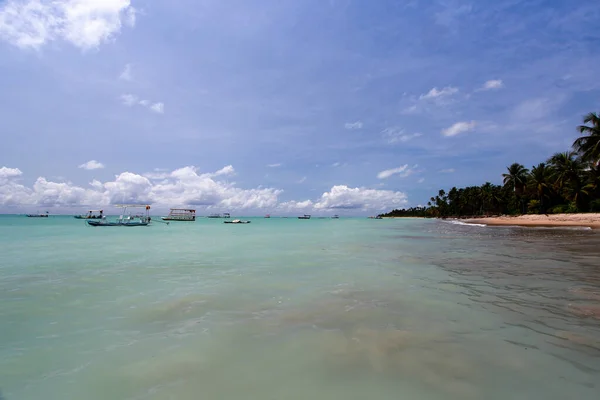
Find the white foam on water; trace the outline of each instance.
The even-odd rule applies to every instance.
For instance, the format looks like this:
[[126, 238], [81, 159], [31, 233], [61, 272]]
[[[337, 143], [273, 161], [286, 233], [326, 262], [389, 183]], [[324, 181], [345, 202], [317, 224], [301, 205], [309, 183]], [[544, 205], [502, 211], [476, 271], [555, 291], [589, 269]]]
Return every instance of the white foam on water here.
[[468, 223], [457, 220], [443, 220], [443, 222], [449, 223], [451, 224], [465, 226], [482, 227], [486, 227], [489, 226], [485, 224], [473, 223]]

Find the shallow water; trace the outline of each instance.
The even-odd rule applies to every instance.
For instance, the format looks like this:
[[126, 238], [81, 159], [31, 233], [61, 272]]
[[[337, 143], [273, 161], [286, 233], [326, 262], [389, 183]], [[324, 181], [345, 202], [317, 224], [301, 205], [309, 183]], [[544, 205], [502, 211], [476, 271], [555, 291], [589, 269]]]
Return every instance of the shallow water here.
[[0, 229], [0, 389], [5, 400], [20, 399], [382, 399], [399, 398], [422, 399], [598, 399], [600, 395], [600, 233], [584, 230], [499, 228], [455, 225], [441, 221], [344, 219], [337, 220], [255, 219], [248, 225], [224, 225], [221, 220], [201, 219], [194, 223], [175, 223], [144, 228], [91, 228], [72, 218], [29, 219], [17, 216], [1, 216]]

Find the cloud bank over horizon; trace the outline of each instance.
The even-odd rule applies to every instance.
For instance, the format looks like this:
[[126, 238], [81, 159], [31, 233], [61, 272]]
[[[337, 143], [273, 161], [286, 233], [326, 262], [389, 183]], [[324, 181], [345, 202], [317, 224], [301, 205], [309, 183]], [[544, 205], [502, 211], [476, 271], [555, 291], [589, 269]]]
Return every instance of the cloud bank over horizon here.
[[400, 192], [363, 188], [353, 188], [343, 185], [334, 186], [315, 200], [293, 201], [280, 201], [281, 189], [260, 187], [249, 189], [241, 188], [226, 178], [235, 176], [235, 170], [232, 165], [228, 165], [215, 172], [201, 173], [193, 166], [188, 166], [171, 171], [155, 172], [140, 174], [129, 172], [123, 172], [115, 176], [113, 180], [102, 182], [94, 179], [85, 187], [76, 185], [71, 182], [57, 182], [39, 176], [30, 188], [20, 182], [22, 173], [19, 168], [0, 167], [0, 209], [9, 210], [13, 207], [42, 207], [59, 210], [70, 211], [83, 207], [105, 207], [118, 204], [150, 204], [164, 209], [174, 207], [194, 207], [204, 210], [233, 211], [243, 211], [248, 210], [288, 214], [298, 211], [325, 212], [339, 210], [358, 212], [382, 211], [391, 205], [400, 206], [407, 204], [406, 194]]

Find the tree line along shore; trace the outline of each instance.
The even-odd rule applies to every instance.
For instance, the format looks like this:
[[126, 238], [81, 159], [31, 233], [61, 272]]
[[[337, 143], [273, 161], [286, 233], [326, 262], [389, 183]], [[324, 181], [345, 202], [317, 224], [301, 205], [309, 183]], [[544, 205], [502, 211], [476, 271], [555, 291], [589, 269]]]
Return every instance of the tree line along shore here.
[[545, 161], [533, 166], [530, 170], [520, 163], [514, 163], [507, 167], [506, 173], [502, 174], [504, 184], [498, 185], [487, 182], [480, 186], [471, 186], [463, 188], [452, 187], [448, 192], [442, 189], [435, 197], [431, 197], [426, 207], [414, 207], [406, 209], [397, 209], [379, 216], [384, 217], [472, 218], [506, 215], [535, 215], [589, 213], [600, 212], [600, 116], [596, 113], [588, 113], [583, 120], [583, 125], [578, 126], [579, 136], [568, 151], [555, 153]]

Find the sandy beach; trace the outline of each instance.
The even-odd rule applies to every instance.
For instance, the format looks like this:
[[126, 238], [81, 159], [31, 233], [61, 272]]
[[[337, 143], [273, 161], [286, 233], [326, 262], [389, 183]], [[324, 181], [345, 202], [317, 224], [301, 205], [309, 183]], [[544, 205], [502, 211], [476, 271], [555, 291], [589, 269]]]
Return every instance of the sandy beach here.
[[534, 215], [488, 217], [462, 220], [466, 223], [473, 223], [500, 226], [519, 226], [542, 227], [589, 227], [593, 229], [600, 229], [600, 213], [589, 213], [585, 214], [566, 214]]

